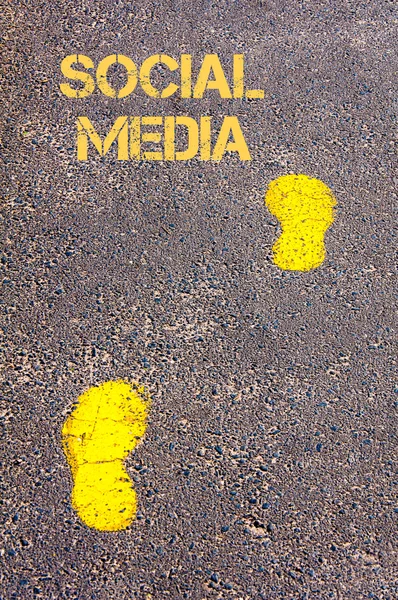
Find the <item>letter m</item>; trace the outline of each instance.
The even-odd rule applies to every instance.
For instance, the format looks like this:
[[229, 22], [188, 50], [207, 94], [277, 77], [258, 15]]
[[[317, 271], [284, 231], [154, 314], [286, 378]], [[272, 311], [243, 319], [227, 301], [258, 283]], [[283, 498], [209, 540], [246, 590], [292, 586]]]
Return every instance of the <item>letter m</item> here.
[[118, 160], [128, 160], [128, 118], [125, 116], [118, 117], [103, 142], [88, 117], [80, 116], [77, 119], [77, 156], [78, 160], [87, 160], [88, 156], [88, 141], [90, 140], [100, 155], [105, 156], [113, 142], [118, 138]]

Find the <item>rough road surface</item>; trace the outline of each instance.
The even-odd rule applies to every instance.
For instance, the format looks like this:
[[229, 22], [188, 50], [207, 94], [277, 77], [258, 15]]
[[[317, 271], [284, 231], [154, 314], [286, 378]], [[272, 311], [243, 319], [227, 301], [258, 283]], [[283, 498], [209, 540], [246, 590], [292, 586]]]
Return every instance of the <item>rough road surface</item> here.
[[[25, 0], [5, 2], [4, 20], [2, 153], [5, 161], [2, 209], [2, 270], [1, 475], [1, 599], [149, 600], [210, 599], [393, 599], [398, 597], [396, 539], [397, 501], [393, 460], [396, 455], [396, 223], [397, 5], [392, 0], [254, 1], [119, 1]], [[107, 533], [86, 528], [71, 506], [72, 475], [62, 449], [61, 429], [76, 400], [88, 387], [119, 378], [141, 381], [151, 393], [152, 407], [145, 436], [126, 463], [138, 497], [138, 517], [126, 531]], [[213, 91], [202, 100], [149, 98], [140, 90], [123, 100], [108, 98], [96, 90], [89, 99], [69, 100], [59, 92], [61, 59], [76, 52], [90, 56], [95, 63], [111, 53], [123, 53], [139, 63], [152, 54], [192, 54], [196, 68], [206, 53], [216, 53], [229, 73], [234, 53], [245, 54], [248, 85], [265, 89], [265, 100], [223, 100]], [[253, 160], [243, 162], [233, 153], [216, 162], [118, 161], [115, 152], [81, 162], [76, 159], [76, 117], [85, 114], [106, 131], [119, 115], [212, 115], [218, 127], [224, 114], [238, 115]], [[305, 273], [282, 271], [272, 261], [272, 247], [280, 232], [278, 223], [263, 202], [270, 181], [288, 173], [303, 173], [321, 180], [331, 189], [338, 203], [334, 222], [326, 235], [327, 257], [319, 268]]]

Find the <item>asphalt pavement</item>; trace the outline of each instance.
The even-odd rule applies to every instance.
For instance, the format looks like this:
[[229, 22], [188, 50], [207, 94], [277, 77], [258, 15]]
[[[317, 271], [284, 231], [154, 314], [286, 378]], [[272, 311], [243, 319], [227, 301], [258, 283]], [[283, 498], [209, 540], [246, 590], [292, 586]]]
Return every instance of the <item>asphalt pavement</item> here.
[[[172, 1], [158, 2], [25, 0], [7, 2], [3, 12], [3, 90], [2, 113], [3, 199], [1, 204], [2, 336], [0, 419], [1, 426], [0, 599], [159, 600], [178, 599], [392, 600], [398, 597], [396, 538], [398, 509], [394, 463], [397, 455], [396, 280], [397, 200], [397, 4], [392, 1]], [[103, 532], [85, 526], [71, 505], [72, 475], [62, 448], [61, 431], [75, 401], [87, 388], [118, 379], [137, 381], [147, 387], [152, 399], [146, 434], [125, 463], [137, 495], [138, 516], [125, 531]], [[90, 97], [75, 100], [62, 95], [60, 63], [69, 53], [89, 56], [95, 64], [110, 54], [124, 54], [139, 65], [152, 54], [191, 55], [196, 73], [205, 54], [218, 54], [226, 73], [231, 73], [233, 54], [244, 54], [247, 86], [264, 89], [264, 99], [221, 99], [215, 89], [201, 98], [150, 98], [139, 88], [125, 99], [109, 98], [96, 89]], [[242, 161], [235, 152], [218, 161], [117, 160], [115, 148], [102, 158], [91, 148], [87, 162], [76, 157], [76, 118], [85, 115], [105, 134], [120, 115], [211, 116], [216, 130], [226, 115], [238, 117], [252, 160]], [[270, 181], [290, 173], [301, 173], [324, 181], [336, 199], [335, 220], [326, 234], [326, 258], [322, 265], [306, 273], [282, 270], [273, 262], [272, 249], [281, 229], [263, 201]], [[156, 82], [166, 81], [168, 70], [158, 70]], [[112, 73], [115, 88], [124, 72]]]

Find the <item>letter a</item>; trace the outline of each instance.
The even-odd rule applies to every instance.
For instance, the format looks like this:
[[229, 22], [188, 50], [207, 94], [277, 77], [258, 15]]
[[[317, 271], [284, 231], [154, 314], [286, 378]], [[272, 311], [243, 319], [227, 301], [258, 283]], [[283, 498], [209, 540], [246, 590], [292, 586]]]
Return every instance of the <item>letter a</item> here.
[[[245, 140], [237, 117], [235, 116], [226, 116], [223, 121], [219, 135], [213, 153], [212, 160], [221, 160], [226, 151], [237, 152], [241, 160], [251, 160], [250, 153]], [[231, 132], [233, 136], [233, 140], [229, 141], [229, 139]]]
[[[203, 98], [204, 92], [208, 89], [218, 90], [221, 98], [233, 98], [230, 90], [218, 56], [217, 54], [207, 54], [203, 61], [193, 93], [193, 97], [199, 99]], [[212, 70], [215, 78], [216, 79], [210, 80], [209, 78]]]

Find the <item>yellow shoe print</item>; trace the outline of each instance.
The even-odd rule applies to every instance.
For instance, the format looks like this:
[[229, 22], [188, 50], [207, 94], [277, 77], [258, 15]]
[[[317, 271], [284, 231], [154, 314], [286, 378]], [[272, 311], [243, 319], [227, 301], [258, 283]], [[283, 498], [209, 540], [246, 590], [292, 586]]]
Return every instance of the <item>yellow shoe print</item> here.
[[72, 472], [74, 483], [72, 494], [72, 505], [85, 525], [101, 531], [115, 531], [125, 529], [135, 518], [137, 507], [136, 493], [124, 466], [124, 460], [145, 433], [150, 405], [150, 398], [144, 387], [137, 384], [120, 380], [107, 382], [89, 389], [80, 396], [76, 407], [66, 420], [62, 430], [63, 447]]
[[275, 264], [283, 270], [309, 271], [321, 265], [326, 257], [324, 239], [326, 231], [334, 221], [334, 209], [336, 201], [330, 189], [320, 180], [301, 174], [299, 175], [285, 175], [271, 182], [266, 194], [265, 201], [270, 212], [279, 220], [282, 230], [282, 234], [273, 246], [273, 259]]

